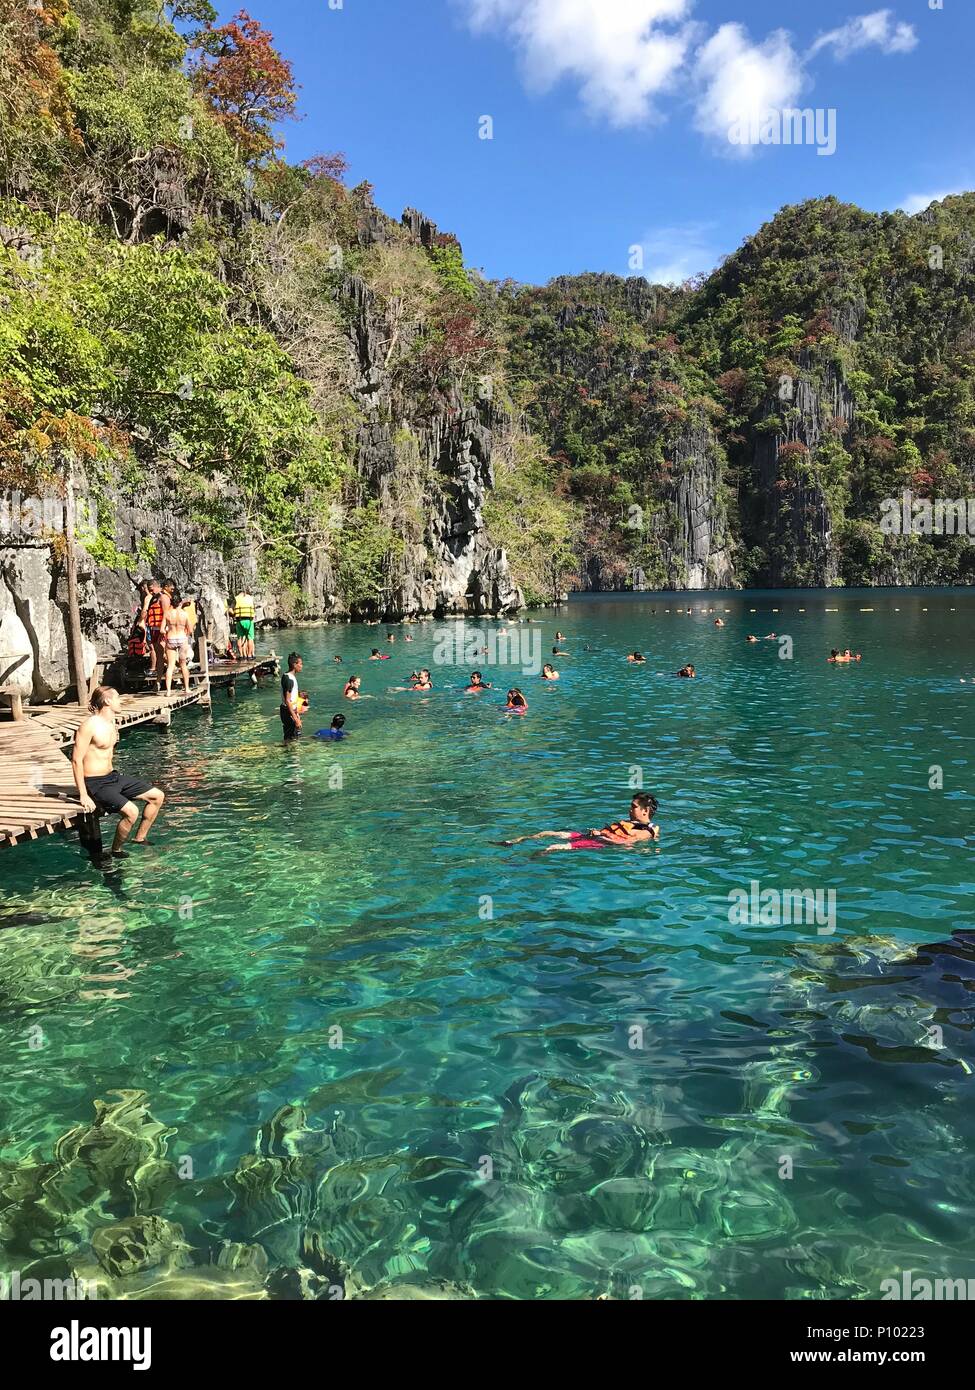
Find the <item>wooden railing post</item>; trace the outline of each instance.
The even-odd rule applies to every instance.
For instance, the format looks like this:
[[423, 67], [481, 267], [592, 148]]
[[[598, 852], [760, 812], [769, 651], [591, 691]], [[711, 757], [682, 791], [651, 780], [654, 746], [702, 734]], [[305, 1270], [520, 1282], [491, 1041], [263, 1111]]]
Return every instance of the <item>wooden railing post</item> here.
[[200, 672], [200, 678], [203, 688], [202, 703], [210, 705], [210, 676], [208, 642], [205, 634], [201, 634], [198, 640], [198, 656]]

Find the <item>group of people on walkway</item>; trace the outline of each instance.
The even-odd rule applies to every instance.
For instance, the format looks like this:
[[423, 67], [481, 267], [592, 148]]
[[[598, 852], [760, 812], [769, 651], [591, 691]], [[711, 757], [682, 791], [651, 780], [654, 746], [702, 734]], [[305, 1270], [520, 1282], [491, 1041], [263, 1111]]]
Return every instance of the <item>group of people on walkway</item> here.
[[193, 658], [194, 642], [203, 624], [197, 589], [190, 587], [180, 596], [173, 580], [152, 578], [140, 582], [139, 588], [141, 604], [129, 634], [127, 652], [130, 663], [147, 661], [147, 673], [164, 681], [166, 693], [170, 695], [177, 665], [185, 692], [190, 693], [189, 666]]

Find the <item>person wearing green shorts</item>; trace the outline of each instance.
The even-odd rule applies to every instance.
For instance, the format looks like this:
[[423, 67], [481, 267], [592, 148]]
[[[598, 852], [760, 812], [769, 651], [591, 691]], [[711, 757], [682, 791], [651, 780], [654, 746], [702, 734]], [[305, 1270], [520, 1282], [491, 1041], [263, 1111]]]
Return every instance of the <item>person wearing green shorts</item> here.
[[240, 659], [253, 659], [255, 655], [255, 643], [256, 610], [254, 598], [249, 592], [244, 591], [236, 595], [234, 603], [235, 625], [235, 635], [237, 639], [238, 652]]

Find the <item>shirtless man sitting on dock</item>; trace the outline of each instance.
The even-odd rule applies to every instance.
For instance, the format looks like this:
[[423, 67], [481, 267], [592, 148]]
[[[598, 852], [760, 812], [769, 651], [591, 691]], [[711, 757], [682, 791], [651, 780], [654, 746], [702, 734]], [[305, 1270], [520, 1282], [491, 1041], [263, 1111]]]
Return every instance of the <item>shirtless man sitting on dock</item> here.
[[116, 720], [122, 698], [114, 688], [102, 686], [94, 691], [90, 704], [91, 716], [82, 723], [76, 735], [72, 759], [72, 769], [82, 808], [87, 813], [98, 811], [108, 814], [117, 812], [120, 817], [110, 855], [117, 859], [129, 857], [123, 847], [139, 817], [136, 801], [146, 802], [135, 844], [144, 844], [165, 799], [163, 791], [144, 780], [113, 770], [114, 750], [119, 738]]

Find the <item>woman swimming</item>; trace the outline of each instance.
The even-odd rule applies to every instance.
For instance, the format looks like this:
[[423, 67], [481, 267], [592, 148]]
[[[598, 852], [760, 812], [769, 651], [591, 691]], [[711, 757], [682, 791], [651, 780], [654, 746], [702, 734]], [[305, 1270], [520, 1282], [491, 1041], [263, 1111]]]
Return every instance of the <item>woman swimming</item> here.
[[352, 676], [347, 682], [344, 689], [344, 698], [351, 700], [357, 700], [362, 698], [360, 694], [361, 681], [361, 677], [357, 676]]
[[517, 688], [513, 688], [508, 690], [506, 709], [512, 711], [524, 714], [528, 708], [528, 703], [522, 692]]
[[688, 664], [676, 673], [676, 676], [683, 678], [696, 678], [696, 671], [694, 665]]
[[545, 853], [560, 850], [591, 849], [610, 847], [635, 847], [658, 840], [660, 835], [659, 826], [652, 824], [652, 817], [657, 812], [659, 803], [655, 797], [646, 793], [638, 793], [633, 797], [630, 807], [630, 819], [613, 823], [601, 829], [591, 829], [585, 832], [575, 831], [545, 831], [504, 841], [505, 845], [512, 846], [534, 839], [553, 838], [563, 842], [546, 847]]
[[549, 681], [558, 681], [560, 678], [560, 673], [556, 671], [550, 663], [545, 663], [542, 668], [541, 679]]

